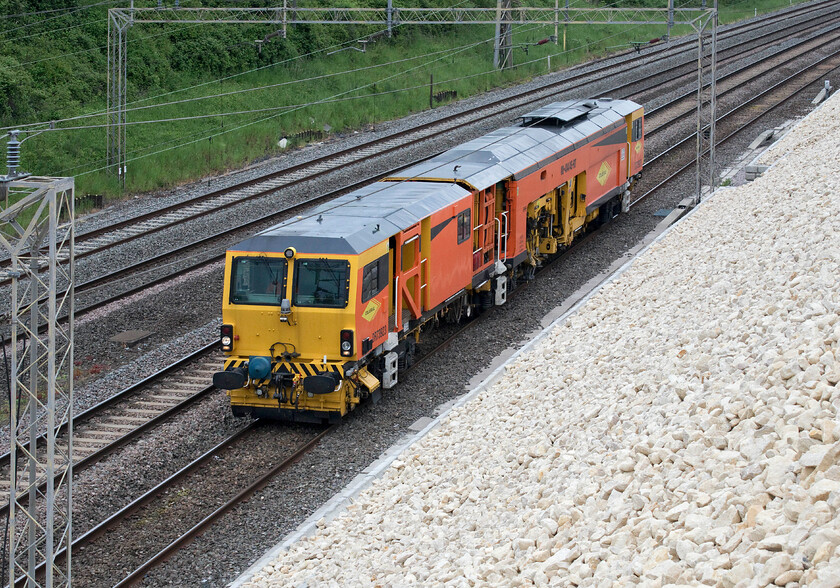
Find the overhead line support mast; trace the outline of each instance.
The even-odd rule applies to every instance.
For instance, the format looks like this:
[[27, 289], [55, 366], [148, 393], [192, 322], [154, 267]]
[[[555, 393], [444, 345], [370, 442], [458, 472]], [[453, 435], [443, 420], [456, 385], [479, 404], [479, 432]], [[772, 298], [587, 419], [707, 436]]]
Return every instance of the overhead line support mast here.
[[[72, 543], [72, 416], [74, 361], [74, 180], [70, 178], [37, 177], [15, 172], [10, 164], [10, 173], [0, 177], [0, 190], [4, 195], [0, 207], [0, 250], [9, 260], [8, 269], [0, 273], [11, 279], [9, 311], [0, 318], [1, 342], [10, 358], [2, 364], [9, 395], [10, 442], [9, 519], [5, 550], [9, 585], [57, 587], [71, 586], [71, 557], [59, 555]], [[57, 439], [61, 426], [67, 429], [66, 441]]]

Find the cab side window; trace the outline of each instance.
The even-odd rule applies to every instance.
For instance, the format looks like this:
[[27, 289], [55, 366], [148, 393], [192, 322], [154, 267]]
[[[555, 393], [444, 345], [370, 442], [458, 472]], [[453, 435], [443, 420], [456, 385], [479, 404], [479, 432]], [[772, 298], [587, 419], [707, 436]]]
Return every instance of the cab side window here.
[[389, 277], [389, 257], [387, 253], [376, 260], [365, 265], [363, 269], [362, 282], [362, 303], [366, 302], [381, 292], [383, 288], [387, 285]]
[[633, 121], [632, 126], [632, 130], [631, 141], [637, 141], [642, 138], [642, 118], [638, 118]]
[[457, 242], [459, 245], [471, 237], [470, 209], [468, 209], [458, 214], [457, 221]]

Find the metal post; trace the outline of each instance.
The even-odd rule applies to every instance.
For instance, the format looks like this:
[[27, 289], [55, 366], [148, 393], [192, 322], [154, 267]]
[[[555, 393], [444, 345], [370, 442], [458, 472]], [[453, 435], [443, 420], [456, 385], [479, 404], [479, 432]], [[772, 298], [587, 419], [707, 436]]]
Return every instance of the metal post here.
[[[56, 562], [56, 553], [69, 546], [72, 540], [71, 442], [56, 444], [56, 433], [65, 421], [72, 437], [74, 250], [74, 186], [71, 178], [55, 178], [3, 176], [0, 180], [10, 192], [9, 204], [0, 211], [0, 247], [10, 258], [11, 296], [10, 323], [0, 325], [9, 335], [11, 354], [10, 377], [10, 494], [1, 498], [10, 501], [8, 543], [10, 585], [63, 587], [71, 584], [71, 558]], [[40, 433], [46, 436], [46, 446], [39, 449], [37, 441]], [[56, 293], [65, 287], [68, 293], [59, 300]], [[36, 578], [36, 569], [45, 564], [43, 575]], [[62, 314], [67, 323], [58, 323]], [[28, 346], [28, 353], [22, 353], [24, 346]]]
[[717, 173], [715, 168], [716, 128], [716, 79], [717, 75], [716, 68], [717, 64], [716, 53], [717, 37], [718, 15], [718, 0], [714, 0], [714, 12], [710, 18], [711, 32], [711, 41], [710, 54], [705, 65], [709, 71], [708, 97], [709, 109], [709, 153], [708, 178], [710, 189], [710, 193], [714, 191], [717, 185]]
[[503, 8], [500, 12], [499, 30], [500, 58], [499, 69], [505, 69], [513, 66], [512, 25], [511, 0], [502, 0], [502, 6]]
[[108, 143], [108, 164], [110, 173], [119, 175], [121, 187], [125, 185], [126, 160], [126, 128], [125, 130], [127, 71], [127, 31], [132, 22], [131, 15], [127, 18], [119, 11], [109, 10], [108, 31], [108, 73], [107, 77]]
[[507, 17], [503, 23], [503, 37], [506, 50], [504, 54], [504, 61], [502, 65], [503, 68], [509, 68], [513, 66], [513, 47], [512, 32], [513, 28], [512, 19], [512, 15], [510, 11], [511, 5], [511, 0], [506, 0], [506, 7], [508, 8], [508, 12], [506, 12]]
[[[29, 427], [29, 445], [31, 449], [27, 462], [29, 495], [27, 516], [29, 521], [28, 530], [28, 536], [27, 561], [29, 570], [35, 570], [37, 566], [37, 526], [32, 523], [38, 520], [37, 505], [37, 438], [38, 432], [36, 427]], [[38, 347], [30, 338], [29, 355], [29, 380], [30, 386], [29, 393], [31, 398], [39, 398]], [[30, 310], [29, 323], [31, 332], [37, 334], [39, 328], [38, 311], [38, 286], [31, 283], [29, 300]], [[43, 235], [38, 230], [33, 237], [30, 265], [30, 273], [37, 275], [38, 271], [37, 255], [41, 245]], [[38, 403], [29, 401], [29, 423], [36, 423], [38, 414]], [[34, 588], [35, 584], [34, 577], [30, 576], [27, 583], [30, 588]]]
[[495, 31], [494, 44], [494, 59], [493, 63], [494, 69], [498, 69], [500, 66], [501, 31], [502, 5], [503, 0], [497, 0]]
[[494, 54], [494, 68], [501, 69], [512, 67], [512, 29], [511, 0], [498, 0], [496, 12], [496, 28]]
[[393, 11], [392, 0], [388, 0], [387, 5], [387, 37], [390, 38], [392, 37], [392, 27], [393, 23], [392, 18]]
[[674, 0], [668, 0], [668, 12], [667, 35], [667, 39], [670, 41], [672, 29], [674, 25]]
[[569, 7], [569, 0], [565, 0], [564, 22], [563, 43], [563, 50], [566, 51], [567, 47], [567, 34], [569, 15], [568, 11]]

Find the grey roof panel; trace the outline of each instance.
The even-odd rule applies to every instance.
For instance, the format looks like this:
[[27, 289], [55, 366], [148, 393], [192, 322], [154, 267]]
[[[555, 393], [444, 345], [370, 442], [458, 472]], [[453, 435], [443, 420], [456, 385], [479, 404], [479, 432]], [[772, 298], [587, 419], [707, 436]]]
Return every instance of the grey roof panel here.
[[582, 136], [587, 137], [596, 133], [602, 129], [600, 127], [591, 121], [587, 120], [583, 120], [578, 122], [574, 129], [569, 129], [580, 133]]
[[609, 116], [610, 111], [608, 111], [604, 113], [599, 113], [591, 117], [590, 117], [589, 121], [603, 129], [610, 126], [623, 118], [616, 115], [615, 117]]
[[377, 182], [316, 207], [301, 216], [284, 221], [230, 248], [234, 251], [281, 252], [288, 247], [295, 247], [299, 252], [348, 255], [361, 253], [392, 235], [413, 225], [433, 212], [456, 202], [469, 195], [469, 191], [457, 185], [438, 182], [407, 182], [403, 183]]
[[394, 175], [391, 179], [405, 179], [414, 180], [427, 178], [462, 180], [480, 190], [526, 170], [532, 170], [556, 158], [557, 153], [623, 121], [624, 116], [639, 108], [638, 104], [625, 100], [598, 99], [594, 100], [576, 100], [552, 103], [524, 115], [525, 126], [506, 127], [487, 134], [437, 156], [428, 161], [411, 166]]
[[[542, 161], [554, 155], [559, 150], [554, 146], [551, 141], [543, 144], [537, 145], [527, 151], [526, 155], [532, 158], [536, 161]], [[561, 145], [559, 149], [562, 149]]]
[[583, 141], [586, 137], [585, 135], [575, 128], [570, 128], [563, 131], [563, 136], [573, 144]]
[[627, 116], [638, 109], [641, 105], [629, 100], [611, 100], [609, 105], [610, 109], [617, 113], [622, 117]]
[[521, 154], [500, 163], [499, 167], [506, 169], [509, 173], [506, 175], [509, 176], [534, 164], [534, 160], [526, 154]]

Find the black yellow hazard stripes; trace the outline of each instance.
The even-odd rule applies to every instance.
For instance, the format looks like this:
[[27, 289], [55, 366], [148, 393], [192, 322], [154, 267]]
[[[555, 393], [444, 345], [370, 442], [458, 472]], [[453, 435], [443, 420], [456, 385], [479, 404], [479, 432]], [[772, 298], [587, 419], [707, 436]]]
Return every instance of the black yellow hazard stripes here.
[[[272, 362], [272, 373], [284, 372], [299, 375], [304, 377], [322, 374], [326, 372], [333, 372], [342, 377], [342, 369], [340, 364], [306, 363], [282, 362]], [[243, 366], [247, 364], [247, 359], [229, 359], [225, 361], [224, 367], [225, 371]]]
[[326, 372], [335, 372], [340, 376], [342, 375], [341, 366], [337, 364], [310, 363], [310, 364], [303, 363], [279, 362], [273, 366], [273, 373], [283, 371], [296, 374], [303, 376], [309, 376], [322, 374]]

